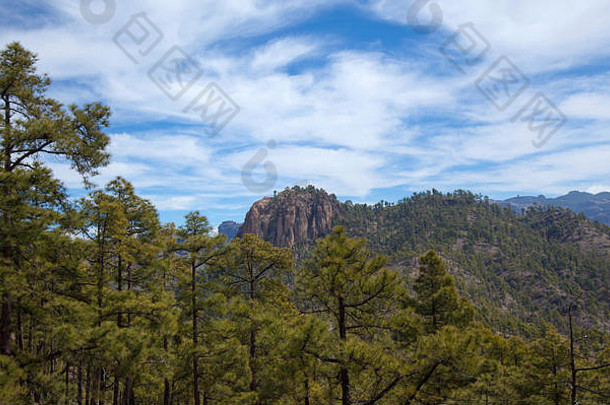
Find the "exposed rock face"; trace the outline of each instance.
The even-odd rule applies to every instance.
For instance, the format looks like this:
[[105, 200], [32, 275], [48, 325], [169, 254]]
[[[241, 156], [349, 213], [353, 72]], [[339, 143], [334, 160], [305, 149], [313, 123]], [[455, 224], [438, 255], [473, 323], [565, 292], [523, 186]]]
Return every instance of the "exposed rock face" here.
[[310, 186], [303, 188], [296, 186], [291, 189], [286, 189], [273, 198], [267, 197], [255, 202], [247, 214], [244, 223], [239, 230], [237, 237], [250, 232], [279, 247], [291, 247], [296, 244], [310, 242], [329, 233], [332, 229], [333, 219], [341, 213], [341, 204], [334, 195], [330, 195], [323, 191]]
[[220, 224], [218, 228], [218, 232], [226, 235], [227, 237], [227, 241], [231, 241], [236, 235], [239, 229], [239, 227], [243, 224], [240, 224], [234, 221], [225, 221]]

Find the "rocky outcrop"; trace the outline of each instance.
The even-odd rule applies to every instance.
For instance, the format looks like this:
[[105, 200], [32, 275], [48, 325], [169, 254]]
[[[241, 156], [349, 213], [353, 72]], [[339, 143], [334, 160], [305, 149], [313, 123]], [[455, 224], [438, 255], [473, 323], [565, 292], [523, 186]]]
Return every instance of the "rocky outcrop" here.
[[331, 231], [334, 218], [341, 213], [341, 204], [333, 194], [329, 195], [324, 191], [311, 186], [304, 188], [296, 186], [294, 188], [285, 190], [273, 197], [266, 197], [254, 203], [246, 216], [245, 221], [239, 230], [237, 237], [250, 232], [279, 247], [291, 247], [296, 244], [312, 242], [318, 238], [322, 237]]
[[239, 229], [242, 224], [240, 224], [234, 221], [225, 221], [220, 224], [218, 228], [218, 232], [227, 236], [227, 241], [231, 241], [236, 235]]

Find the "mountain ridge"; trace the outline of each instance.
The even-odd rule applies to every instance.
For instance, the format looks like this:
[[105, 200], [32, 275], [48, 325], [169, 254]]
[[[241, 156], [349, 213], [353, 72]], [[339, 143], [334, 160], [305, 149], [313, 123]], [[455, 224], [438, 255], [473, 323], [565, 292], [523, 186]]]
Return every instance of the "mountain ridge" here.
[[569, 302], [578, 301], [588, 326], [610, 331], [610, 227], [589, 221], [585, 216], [560, 207], [534, 205], [523, 216], [484, 197], [461, 190], [446, 195], [435, 190], [417, 194], [394, 203], [382, 202], [372, 205], [338, 201], [335, 196], [312, 186], [302, 188], [297, 186], [283, 191], [274, 197], [267, 197], [254, 203], [237, 235], [252, 233], [278, 246], [291, 246], [297, 257], [305, 255], [315, 240], [329, 232], [335, 224], [345, 226], [350, 236], [367, 238], [371, 250], [389, 256], [389, 265], [409, 277], [414, 277], [416, 258], [428, 249], [435, 249], [449, 264], [449, 271], [455, 277], [460, 292], [474, 302], [482, 318], [497, 329], [510, 333], [528, 334], [531, 323], [550, 322], [561, 328], [565, 326], [565, 311]]
[[495, 203], [504, 206], [510, 205], [517, 213], [524, 209], [526, 210], [533, 205], [552, 206], [557, 206], [570, 209], [576, 213], [583, 212], [585, 215], [593, 220], [597, 220], [607, 225], [610, 225], [610, 192], [602, 192], [595, 194], [579, 191], [571, 191], [568, 194], [554, 198], [548, 198], [543, 195], [533, 196], [518, 196], [503, 200], [494, 200]]

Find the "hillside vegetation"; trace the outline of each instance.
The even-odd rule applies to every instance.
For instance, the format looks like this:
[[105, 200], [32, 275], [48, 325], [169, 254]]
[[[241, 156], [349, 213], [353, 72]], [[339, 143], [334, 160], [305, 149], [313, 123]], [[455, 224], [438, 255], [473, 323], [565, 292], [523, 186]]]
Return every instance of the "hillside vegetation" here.
[[[395, 204], [379, 203], [374, 205], [344, 204], [343, 214], [336, 222], [345, 225], [352, 235], [366, 237], [374, 251], [388, 255], [395, 266], [408, 274], [412, 273], [417, 256], [427, 249], [433, 248], [450, 263], [450, 270], [456, 277], [461, 291], [475, 302], [480, 312], [488, 323], [507, 333], [528, 333], [526, 325], [543, 320], [551, 321], [565, 331], [565, 317], [568, 304], [573, 301], [578, 302], [587, 325], [609, 332], [610, 325], [610, 227], [589, 222], [583, 215], [577, 215], [568, 210], [552, 207], [533, 207], [524, 215], [517, 215], [509, 209], [490, 204], [486, 198], [462, 191], [446, 194], [433, 191], [414, 195]], [[515, 325], [514, 319], [522, 321]]]

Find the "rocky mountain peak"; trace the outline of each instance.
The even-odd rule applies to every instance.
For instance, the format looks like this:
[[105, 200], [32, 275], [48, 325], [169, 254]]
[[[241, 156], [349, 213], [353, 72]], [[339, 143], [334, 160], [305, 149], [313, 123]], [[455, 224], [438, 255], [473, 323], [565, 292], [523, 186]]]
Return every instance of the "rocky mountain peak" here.
[[234, 221], [225, 221], [220, 224], [218, 228], [218, 232], [227, 236], [227, 241], [231, 241], [236, 235], [239, 229], [239, 227], [243, 224], [240, 224]]
[[291, 247], [296, 244], [311, 242], [325, 235], [331, 231], [334, 218], [342, 211], [341, 204], [334, 194], [328, 194], [324, 190], [309, 186], [305, 188], [297, 186], [288, 188], [272, 197], [266, 197], [254, 203], [246, 215], [244, 224], [240, 228], [237, 237], [247, 233], [252, 233], [280, 247]]

